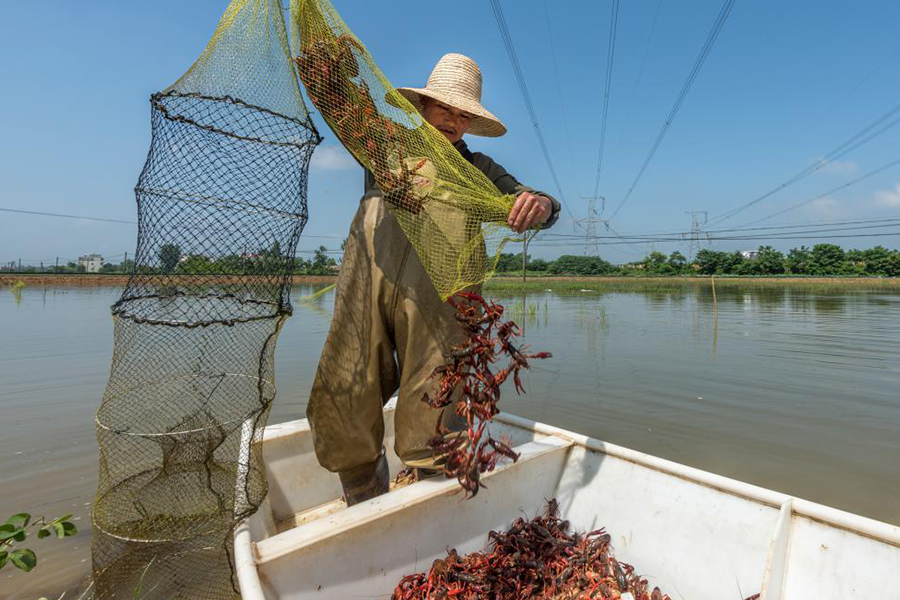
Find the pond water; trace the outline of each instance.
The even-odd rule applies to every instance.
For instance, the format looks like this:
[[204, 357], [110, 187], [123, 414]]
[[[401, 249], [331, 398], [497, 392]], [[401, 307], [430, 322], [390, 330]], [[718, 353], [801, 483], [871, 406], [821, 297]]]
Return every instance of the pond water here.
[[[510, 387], [501, 404], [504, 410], [655, 455], [891, 523], [900, 523], [900, 293], [889, 291], [818, 292], [787, 286], [761, 289], [719, 288], [716, 309], [709, 288], [695, 285], [663, 292], [643, 291], [493, 294], [525, 328], [525, 340], [533, 349], [551, 351], [554, 358], [537, 362], [525, 378], [527, 395], [516, 397]], [[62, 590], [76, 586], [89, 571], [89, 512], [96, 481], [96, 446], [92, 421], [107, 378], [112, 350], [112, 321], [108, 309], [121, 291], [117, 288], [25, 288], [14, 294], [4, 287], [0, 294], [0, 520], [20, 510], [50, 517], [72, 512], [81, 531], [74, 538], [37, 540], [32, 545], [40, 560], [32, 574], [23, 574], [9, 566], [0, 571], [0, 598], [12, 600], [59, 596]], [[295, 302], [295, 313], [281, 333], [276, 353], [277, 396], [270, 423], [303, 417], [311, 382], [331, 318], [332, 292], [310, 302]], [[317, 287], [295, 287], [294, 298], [313, 293]]]

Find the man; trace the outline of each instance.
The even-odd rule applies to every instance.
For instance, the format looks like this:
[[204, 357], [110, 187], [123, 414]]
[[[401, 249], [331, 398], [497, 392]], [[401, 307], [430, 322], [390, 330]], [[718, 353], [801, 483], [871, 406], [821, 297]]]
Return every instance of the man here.
[[[433, 369], [444, 362], [447, 351], [465, 337], [455, 317], [455, 310], [439, 297], [414, 250], [393, 215], [386, 208], [373, 176], [367, 172], [363, 199], [350, 229], [336, 289], [334, 316], [311, 391], [307, 414], [311, 425], [318, 460], [325, 468], [338, 473], [348, 506], [388, 491], [389, 475], [383, 447], [383, 404], [399, 389], [395, 418], [395, 451], [402, 461], [420, 474], [436, 473], [436, 461], [426, 443], [434, 434], [438, 413], [422, 401], [423, 394], [434, 389]], [[517, 195], [508, 218], [509, 227], [520, 233], [533, 226], [549, 227], [559, 218], [560, 204], [552, 197], [522, 185], [487, 155], [471, 152], [463, 140], [464, 133], [497, 138], [507, 131], [502, 122], [481, 105], [481, 73], [474, 60], [459, 54], [447, 54], [437, 63], [424, 88], [398, 88], [432, 126], [445, 135], [463, 157], [480, 170], [505, 194]], [[446, 411], [444, 426], [457, 431], [462, 427], [451, 411]]]

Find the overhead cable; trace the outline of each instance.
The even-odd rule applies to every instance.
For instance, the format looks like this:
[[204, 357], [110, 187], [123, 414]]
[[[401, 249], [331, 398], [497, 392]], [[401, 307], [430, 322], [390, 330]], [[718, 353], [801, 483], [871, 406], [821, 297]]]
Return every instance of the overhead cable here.
[[625, 195], [609, 219], [615, 217], [630, 198], [634, 190], [640, 181], [666, 135], [669, 128], [676, 117], [687, 95], [694, 83], [700, 70], [709, 54], [733, 7], [736, 0], [726, 0], [719, 13], [696, 60], [663, 125], [651, 149]]
[[619, 7], [619, 0], [612, 0], [611, 5], [611, 12], [609, 29], [607, 59], [603, 104], [601, 118], [601, 124], [597, 167], [593, 197], [599, 196], [599, 190], [603, 160], [611, 86], [612, 74], [614, 61], [615, 43], [617, 27]]
[[566, 106], [561, 86], [561, 82], [555, 48], [550, 16], [547, 6], [547, 0], [543, 0], [543, 6], [544, 18], [551, 55], [557, 89], [560, 105], [564, 128], [566, 143], [570, 161], [570, 167], [574, 172], [574, 155], [571, 144], [571, 138]]
[[560, 200], [573, 222], [575, 218], [567, 203], [549, 153], [524, 77], [506, 22], [499, 0], [490, 0], [499, 31], [504, 44], [524, 102], [540, 145], [541, 149], [555, 185]]
[[632, 112], [637, 91], [641, 83], [647, 58], [651, 47], [653, 38], [657, 24], [660, 11], [663, 0], [658, 0], [656, 9], [651, 26], [635, 83], [633, 87], [630, 99], [627, 106], [627, 110], [622, 129], [617, 146], [617, 148], [621, 146], [624, 136], [626, 130], [625, 126], [629, 122], [631, 113]]
[[802, 179], [814, 173], [893, 128], [900, 123], [900, 116], [889, 120], [900, 112], [900, 104], [897, 104], [877, 119], [844, 141], [813, 164], [806, 167], [794, 175], [765, 193], [720, 215], [710, 219], [710, 223], [720, 223], [733, 217]]
[[745, 224], [745, 226], [759, 223], [795, 210], [842, 190], [882, 172], [894, 166], [900, 165], [900, 157], [885, 164], [878, 168], [832, 189], [824, 193], [804, 201], [797, 203], [786, 208]]

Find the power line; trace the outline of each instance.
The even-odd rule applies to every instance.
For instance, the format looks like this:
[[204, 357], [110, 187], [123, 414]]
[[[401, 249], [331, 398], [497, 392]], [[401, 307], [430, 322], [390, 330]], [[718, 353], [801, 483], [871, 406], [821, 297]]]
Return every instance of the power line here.
[[[775, 232], [794, 229], [806, 229], [810, 232], [820, 231], [824, 232], [835, 231], [835, 227], [841, 228], [838, 230], [851, 229], [869, 229], [895, 225], [900, 226], [900, 217], [889, 217], [884, 218], [857, 220], [806, 223], [761, 227], [750, 227], [709, 230], [703, 230], [704, 235], [756, 232]], [[616, 233], [610, 236], [597, 236], [598, 238], [628, 240], [667, 241], [683, 240], [683, 232], [677, 231], [668, 232], [621, 234]], [[564, 239], [582, 239], [582, 236], [567, 234], [560, 234], [546, 233], [543, 237], [549, 241]], [[862, 227], [842, 227], [848, 225], [862, 225]], [[730, 236], [719, 235], [716, 239], [723, 239]], [[786, 233], [798, 233], [790, 231]]]
[[[115, 223], [124, 224], [136, 225], [137, 222], [123, 220], [77, 215], [37, 211], [33, 211], [0, 207], [0, 211], [5, 212], [34, 215], [39, 216], [45, 216], [83, 220]], [[301, 235], [301, 239], [345, 239], [341, 236], [313, 235]]]
[[819, 195], [768, 215], [754, 221], [750, 222], [744, 225], [751, 225], [765, 221], [775, 217], [797, 209], [842, 190], [882, 172], [894, 166], [900, 165], [900, 157], [874, 170]]
[[0, 211], [14, 213], [65, 218], [115, 223], [136, 225], [136, 221], [130, 221], [115, 219], [74, 215], [36, 211], [23, 210], [19, 209], [4, 208], [0, 207]]
[[599, 196], [599, 190], [603, 159], [607, 125], [607, 120], [611, 87], [612, 72], [614, 61], [615, 44], [619, 7], [619, 0], [612, 0], [608, 42], [607, 62], [604, 91], [604, 98], [601, 119], [601, 126], [597, 168], [595, 182], [593, 197]]
[[663, 0], [658, 0], [657, 6], [651, 26], [650, 31], [645, 48], [635, 83], [633, 87], [622, 129], [617, 146], [620, 149], [626, 130], [625, 126], [629, 122], [631, 113], [632, 112], [637, 91], [641, 82], [645, 66], [658, 20], [662, 3]]
[[625, 195], [611, 216], [610, 221], [616, 216], [631, 196], [661, 144], [669, 128], [677, 115], [701, 68], [709, 54], [731, 11], [736, 0], [725, 0], [724, 4], [683, 86], [658, 135], [656, 140], [637, 174]]
[[[789, 145], [806, 132], [816, 123], [837, 107], [848, 96], [854, 92], [863, 85], [887, 64], [900, 53], [900, 46], [898, 46], [880, 63], [849, 89], [842, 94], [826, 109], [811, 120], [806, 126], [799, 130], [784, 143], [779, 145], [782, 148]], [[765, 159], [758, 163], [756, 168], [768, 162], [776, 153], [768, 153]]]
[[803, 169], [785, 181], [758, 197], [712, 219], [713, 223], [720, 223], [735, 216], [750, 207], [762, 201], [802, 179], [816, 172], [825, 166], [883, 134], [900, 123], [900, 117], [894, 119], [879, 129], [874, 130], [900, 111], [900, 103], [874, 121], [856, 133], [833, 149], [817, 162]]
[[544, 21], [547, 29], [548, 41], [550, 46], [552, 62], [554, 70], [556, 85], [559, 98], [565, 133], [566, 144], [570, 160], [570, 167], [574, 172], [574, 155], [571, 144], [571, 138], [566, 106], [561, 87], [561, 83], [553, 38], [550, 15], [547, 6], [547, 0], [543, 0]]
[[494, 15], [522, 96], [533, 125], [540, 146], [554, 182], [562, 203], [573, 222], [575, 219], [567, 203], [554, 167], [530, 97], [524, 77], [500, 4], [500, 0], [490, 0]]
[[[855, 233], [820, 235], [815, 232], [799, 232], [776, 236], [733, 236], [711, 237], [710, 241], [751, 241], [780, 240], [806, 240], [813, 239], [820, 240], [835, 239], [858, 238], [889, 237], [900, 236], [900, 228], [894, 231], [875, 233]], [[551, 242], [537, 243], [541, 248], [566, 247], [571, 247], [579, 244], [579, 242]], [[598, 240], [597, 245], [604, 246], [631, 245], [628, 240], [616, 240], [602, 241]], [[683, 237], [674, 237], [668, 238], [647, 239], [645, 243], [664, 242], [683, 242]]]

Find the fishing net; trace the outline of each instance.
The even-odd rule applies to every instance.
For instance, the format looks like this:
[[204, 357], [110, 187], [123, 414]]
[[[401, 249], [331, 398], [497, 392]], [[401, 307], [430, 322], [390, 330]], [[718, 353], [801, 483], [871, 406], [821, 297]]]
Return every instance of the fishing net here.
[[134, 268], [121, 298], [113, 305], [115, 345], [110, 376], [95, 422], [100, 453], [99, 483], [92, 513], [92, 557], [96, 598], [220, 599], [237, 596], [230, 560], [233, 526], [256, 510], [267, 492], [260, 442], [274, 396], [273, 355], [279, 330], [291, 311], [289, 288], [296, 245], [307, 218], [306, 202], [308, 162], [320, 138], [305, 109], [293, 64], [281, 4], [276, 0], [233, 0], [203, 54], [190, 70], [168, 89], [151, 97], [152, 137], [150, 151], [136, 188], [139, 228]]
[[457, 291], [485, 280], [493, 271], [503, 245], [508, 238], [504, 234], [506, 221], [515, 199], [512, 195], [503, 195], [485, 175], [461, 156], [443, 134], [424, 121], [417, 109], [391, 85], [361, 42], [354, 36], [328, 0], [291, 0], [291, 18], [294, 34], [299, 36], [300, 50], [296, 63], [310, 100], [342, 143], [373, 176], [384, 194], [384, 199], [410, 241], [437, 291], [445, 299]]

